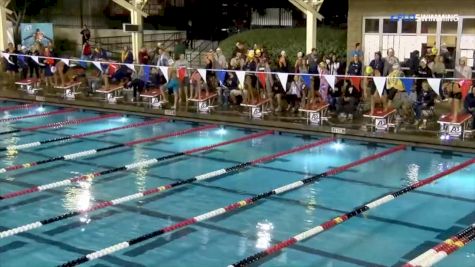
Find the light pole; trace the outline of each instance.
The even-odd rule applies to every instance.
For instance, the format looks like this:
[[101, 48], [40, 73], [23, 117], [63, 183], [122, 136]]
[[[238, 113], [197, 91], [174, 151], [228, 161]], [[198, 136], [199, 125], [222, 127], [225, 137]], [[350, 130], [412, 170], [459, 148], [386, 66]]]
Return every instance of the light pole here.
[[312, 48], [316, 48], [317, 38], [317, 19], [321, 21], [324, 17], [319, 13], [320, 8], [324, 1], [325, 0], [288, 0], [306, 15], [306, 53], [310, 53]]

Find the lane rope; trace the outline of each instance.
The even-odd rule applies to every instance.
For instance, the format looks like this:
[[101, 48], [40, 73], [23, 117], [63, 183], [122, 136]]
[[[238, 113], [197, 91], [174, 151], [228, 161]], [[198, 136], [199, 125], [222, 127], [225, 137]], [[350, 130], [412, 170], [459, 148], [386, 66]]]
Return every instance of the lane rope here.
[[19, 110], [28, 109], [40, 106], [42, 105], [35, 103], [28, 103], [30, 104], [25, 104], [10, 106], [0, 108], [0, 112], [11, 111], [15, 110]]
[[0, 119], [0, 123], [5, 122], [9, 122], [21, 120], [31, 118], [46, 117], [48, 116], [61, 114], [66, 113], [70, 113], [76, 111], [77, 111], [77, 109], [69, 108], [67, 109], [63, 109], [47, 112], [43, 112], [35, 114], [19, 116], [15, 117], [7, 118]]
[[404, 267], [427, 267], [432, 266], [447, 257], [447, 256], [460, 249], [475, 239], [475, 222], [473, 224], [464, 229], [460, 232], [435, 246], [415, 258], [402, 266]]
[[[291, 183], [261, 194], [256, 195], [253, 197], [247, 198], [224, 207], [216, 209], [200, 215], [186, 219], [180, 222], [126, 241], [118, 243], [109, 247], [88, 254], [63, 264], [59, 267], [69, 267], [79, 265], [83, 263], [97, 259], [151, 239], [187, 226], [201, 222], [255, 203], [260, 200], [289, 191], [294, 190], [305, 185], [311, 184], [324, 177], [333, 175], [351, 168], [385, 156], [404, 149], [405, 145], [401, 145], [376, 154], [342, 166], [323, 173], [319, 174]], [[31, 225], [30, 227], [35, 227], [35, 225]]]
[[389, 202], [402, 195], [433, 182], [436, 180], [458, 171], [475, 163], [475, 158], [474, 158], [426, 179], [420, 181], [402, 189], [385, 195], [365, 204], [360, 206], [352, 211], [327, 221], [315, 227], [294, 236], [271, 247], [265, 250], [248, 257], [240, 261], [230, 265], [227, 267], [238, 267], [247, 266], [264, 258], [296, 243], [317, 235], [332, 228], [337, 225], [346, 221], [369, 210]]
[[35, 142], [5, 147], [0, 148], [0, 151], [7, 151], [16, 152], [23, 149], [41, 146], [42, 145], [57, 142], [70, 140], [95, 135], [121, 130], [140, 127], [163, 122], [167, 121], [170, 119], [162, 118], [158, 118], [160, 119], [148, 120], [143, 122], [135, 123], [123, 126], [112, 128], [102, 130], [67, 136], [46, 140], [39, 141]]
[[[175, 137], [199, 131], [201, 131], [210, 129], [218, 127], [215, 125], [205, 125], [207, 126], [202, 126], [179, 131], [157, 136], [150, 138], [142, 139], [120, 144], [110, 146], [96, 149], [87, 150], [79, 152], [56, 157], [29, 163], [21, 164], [0, 169], [0, 173], [4, 173], [10, 171], [28, 168], [57, 161], [66, 160], [71, 160], [93, 155], [97, 153], [119, 148], [129, 146], [133, 146], [139, 144], [155, 141], [171, 137]], [[31, 188], [2, 195], [0, 195], [0, 201], [2, 200], [16, 197], [35, 192], [37, 192], [37, 186]]]
[[48, 190], [56, 188], [61, 187], [67, 186], [73, 183], [86, 180], [91, 180], [97, 177], [105, 175], [122, 171], [126, 171], [143, 167], [148, 167], [156, 164], [163, 161], [179, 157], [213, 149], [217, 147], [240, 142], [261, 137], [272, 134], [274, 131], [267, 131], [258, 133], [231, 140], [212, 145], [173, 154], [156, 158], [135, 162], [130, 164], [115, 168], [93, 173], [77, 176], [59, 181], [39, 186], [35, 186], [27, 189], [11, 193], [1, 196], [1, 199], [13, 198], [19, 196]]
[[31, 132], [32, 131], [36, 131], [41, 129], [54, 128], [59, 128], [64, 127], [70, 125], [75, 125], [90, 122], [122, 116], [119, 114], [108, 114], [106, 115], [102, 115], [95, 117], [80, 119], [70, 120], [59, 122], [51, 123], [44, 125], [26, 128], [17, 129], [8, 131], [0, 132], [0, 135], [3, 135], [17, 133], [27, 131]]
[[42, 227], [42, 226], [63, 220], [86, 213], [135, 200], [155, 194], [161, 193], [168, 190], [196, 182], [197, 181], [202, 181], [241, 170], [247, 167], [275, 159], [286, 155], [305, 150], [318, 146], [326, 144], [335, 140], [335, 138], [327, 138], [322, 140], [281, 152], [268, 156], [262, 157], [258, 159], [244, 163], [238, 164], [231, 167], [210, 172], [187, 179], [179, 181], [166, 185], [148, 189], [143, 191], [111, 200], [97, 203], [91, 207], [86, 209], [70, 212], [47, 219], [17, 227], [0, 233], [0, 239], [3, 238]]

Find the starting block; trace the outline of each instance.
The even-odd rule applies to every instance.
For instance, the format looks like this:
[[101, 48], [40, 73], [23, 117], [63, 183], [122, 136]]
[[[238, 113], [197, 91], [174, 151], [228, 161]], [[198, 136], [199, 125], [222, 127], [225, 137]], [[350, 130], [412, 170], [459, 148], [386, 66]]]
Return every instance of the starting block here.
[[107, 88], [103, 87], [98, 90], [95, 91], [98, 93], [100, 93], [104, 95], [104, 99], [103, 100], [111, 104], [113, 104], [117, 103], [117, 99], [120, 99], [124, 97], [121, 94], [123, 90], [124, 89], [122, 85], [116, 84], [118, 85], [110, 85], [109, 88]]
[[312, 105], [308, 105], [307, 107], [298, 109], [301, 112], [305, 112], [306, 114], [307, 124], [315, 125], [320, 126], [324, 120], [328, 120], [327, 114], [329, 106], [329, 104], [319, 103], [320, 104]]
[[81, 85], [81, 82], [72, 82], [70, 83], [69, 83], [64, 86], [56, 86], [53, 88], [57, 89], [64, 90], [63, 96], [65, 99], [74, 100], [76, 95], [81, 94], [81, 92], [78, 92], [79, 89]]
[[154, 108], [160, 108], [161, 106], [161, 90], [159, 89], [154, 89], [150, 90], [139, 95], [144, 99], [147, 99], [148, 101], [149, 107]]
[[469, 122], [472, 118], [472, 114], [458, 114], [457, 118], [454, 122], [451, 114], [442, 115], [438, 122], [440, 125], [440, 134], [444, 136], [454, 137], [458, 138], [463, 137], [467, 134], [473, 133], [471, 132], [473, 131], [467, 130]]
[[27, 92], [27, 93], [32, 95], [36, 94], [37, 91], [39, 91], [43, 90], [39, 88], [40, 79], [39, 81], [39, 79], [31, 78], [32, 79], [27, 79], [15, 82], [15, 84], [19, 86], [20, 87], [19, 90]]
[[204, 95], [200, 95], [200, 97], [198, 98], [193, 98], [187, 99], [187, 101], [194, 102], [198, 103], [197, 104], [197, 112], [202, 113], [209, 113], [214, 106], [212, 104], [217, 95], [216, 93], [212, 93], [214, 94]]
[[372, 119], [371, 120], [371, 127], [373, 127], [377, 130], [383, 131], [387, 131], [390, 127], [394, 127], [395, 125], [395, 121], [396, 109], [391, 109], [387, 111], [385, 111], [382, 109], [375, 109], [375, 111], [372, 115], [371, 113], [364, 114], [364, 117]]
[[241, 106], [250, 108], [249, 109], [249, 117], [255, 119], [260, 119], [264, 117], [264, 116], [267, 112], [265, 111], [266, 109], [270, 104], [271, 99], [263, 99], [258, 102], [254, 104], [241, 104]]

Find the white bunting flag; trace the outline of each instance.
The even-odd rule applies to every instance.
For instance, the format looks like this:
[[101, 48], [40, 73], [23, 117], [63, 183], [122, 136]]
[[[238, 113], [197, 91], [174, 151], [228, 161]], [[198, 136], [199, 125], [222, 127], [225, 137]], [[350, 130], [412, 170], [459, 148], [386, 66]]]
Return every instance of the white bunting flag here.
[[428, 78], [427, 80], [430, 86], [437, 95], [439, 95], [439, 91], [441, 80], [442, 79], [436, 78]]
[[239, 84], [243, 86], [244, 84], [246, 72], [244, 71], [236, 71], [236, 75], [239, 81]]
[[277, 75], [280, 81], [282, 86], [284, 89], [284, 91], [287, 85], [288, 77], [288, 73], [279, 73], [281, 72], [277, 73]]
[[336, 79], [335, 75], [323, 75], [325, 79], [331, 88], [334, 89], [335, 85], [335, 81]]
[[205, 69], [197, 69], [200, 75], [206, 84], [206, 78], [207, 70]]
[[7, 60], [9, 64], [14, 64], [10, 59], [10, 54], [8, 53], [1, 53], [1, 56]]
[[63, 59], [62, 57], [61, 61], [67, 66], [70, 66], [70, 60], [68, 59]]
[[[133, 71], [134, 72], [136, 72], [134, 65], [135, 64], [125, 64], [126, 66], [127, 67]], [[167, 79], [168, 81], [168, 78]]]
[[159, 66], [160, 69], [167, 82], [169, 81], [169, 77], [168, 72], [169, 67], [163, 66]]
[[384, 95], [383, 94], [384, 88], [386, 81], [386, 77], [382, 77], [376, 76], [372, 78], [375, 84], [377, 90], [380, 96]]
[[99, 69], [99, 71], [103, 72], [103, 70], [100, 62], [94, 61], [92, 62], [95, 67]]
[[41, 63], [40, 64], [38, 56], [31, 56], [31, 57], [38, 65], [43, 66], [45, 65]]

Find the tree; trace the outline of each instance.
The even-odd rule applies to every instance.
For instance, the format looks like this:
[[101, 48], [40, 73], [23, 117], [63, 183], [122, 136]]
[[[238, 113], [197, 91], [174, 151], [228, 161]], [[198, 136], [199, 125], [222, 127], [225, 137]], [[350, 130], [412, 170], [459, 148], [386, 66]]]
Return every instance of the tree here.
[[56, 0], [6, 0], [6, 7], [13, 11], [12, 15], [8, 15], [8, 19], [12, 22], [14, 30], [14, 35], [15, 43], [20, 43], [21, 38], [20, 33], [20, 26], [26, 19], [36, 15], [40, 14], [41, 10], [54, 4], [58, 1]]

